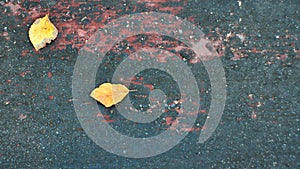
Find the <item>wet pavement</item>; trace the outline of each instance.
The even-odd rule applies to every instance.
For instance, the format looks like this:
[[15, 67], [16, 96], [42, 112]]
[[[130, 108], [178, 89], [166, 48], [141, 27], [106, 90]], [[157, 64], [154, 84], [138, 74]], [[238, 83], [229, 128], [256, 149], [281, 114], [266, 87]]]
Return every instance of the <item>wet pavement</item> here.
[[[300, 73], [300, 43], [300, 26], [299, 1], [231, 1], [227, 2], [211, 1], [192, 1], [164, 0], [154, 1], [134, 0], [117, 2], [109, 1], [92, 1], [88, 2], [72, 1], [50, 1], [34, 2], [24, 1], [12, 2], [0, 1], [0, 78], [0, 113], [1, 117], [0, 162], [1, 168], [299, 168], [299, 149]], [[195, 53], [182, 42], [171, 37], [149, 34], [127, 37], [110, 50], [99, 67], [96, 76], [96, 84], [100, 84], [111, 80], [114, 72], [122, 60], [127, 57], [137, 62], [144, 59], [130, 55], [143, 48], [158, 48], [170, 51], [188, 65], [194, 75], [199, 88], [200, 106], [194, 126], [186, 129], [190, 132], [180, 143], [167, 152], [148, 158], [128, 158], [108, 152], [93, 142], [82, 126], [74, 108], [75, 99], [72, 94], [72, 82], [74, 68], [81, 51], [90, 51], [98, 46], [87, 47], [86, 42], [99, 29], [122, 16], [151, 11], [175, 15], [196, 25], [205, 35], [205, 39], [210, 40], [218, 58], [222, 61], [225, 72], [227, 97], [224, 111], [218, 126], [211, 137], [200, 145], [198, 140], [207, 116], [212, 96], [210, 81], [204, 65], [195, 58]], [[96, 112], [95, 117], [101, 116], [112, 128], [125, 135], [132, 137], [148, 137], [158, 135], [168, 130], [179, 132], [170, 125], [180, 123], [176, 118], [180, 106], [173, 100], [180, 100], [179, 89], [170, 75], [156, 69], [139, 72], [134, 79], [123, 79], [130, 84], [130, 89], [135, 89], [139, 92], [129, 94], [133, 107], [138, 110], [149, 110], [149, 92], [159, 88], [166, 93], [165, 111], [159, 118], [148, 124], [141, 124], [131, 121], [118, 113], [115, 107], [108, 109], [99, 104], [100, 114]], [[48, 13], [59, 33], [57, 39], [39, 51], [35, 51], [28, 38], [28, 28], [36, 19]], [[158, 62], [165, 63], [169, 58], [157, 54]], [[207, 56], [203, 61], [210, 61]], [[173, 24], [175, 30], [179, 25]], [[176, 69], [182, 70], [177, 64]], [[112, 39], [102, 39], [108, 41]]]

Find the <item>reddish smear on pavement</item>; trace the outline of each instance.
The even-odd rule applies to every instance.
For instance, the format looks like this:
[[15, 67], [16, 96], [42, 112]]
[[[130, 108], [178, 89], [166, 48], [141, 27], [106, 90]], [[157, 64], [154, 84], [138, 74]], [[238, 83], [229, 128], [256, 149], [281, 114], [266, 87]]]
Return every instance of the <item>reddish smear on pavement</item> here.
[[[21, 14], [20, 9], [22, 8], [21, 5], [17, 4], [14, 4], [13, 2], [9, 2], [3, 5], [6, 7], [9, 7], [12, 13], [12, 15], [13, 15], [16, 16]], [[8, 16], [11, 16], [11, 14], [8, 13]]]
[[27, 117], [27, 115], [22, 113], [22, 114], [19, 115], [19, 119], [22, 120], [26, 119]]
[[[60, 1], [50, 8], [46, 9], [42, 8], [38, 3], [33, 3], [29, 8], [23, 5], [26, 0], [20, 0], [19, 3], [9, 2], [3, 2], [4, 15], [15, 18], [21, 28], [26, 30], [31, 23], [36, 19], [43, 16], [48, 13], [50, 14], [50, 18], [57, 27], [59, 31], [59, 36], [50, 46], [51, 50], [64, 50], [68, 46], [80, 50], [92, 34], [109, 22], [117, 18], [126, 14], [131, 14], [136, 12], [149, 11], [166, 12], [175, 15], [180, 15], [184, 8], [189, 2], [186, 0], [181, 1], [177, 0], [165, 1], [167, 0], [137, 0], [135, 4], [128, 3], [124, 6], [123, 3], [113, 6], [107, 6], [99, 2]], [[288, 56], [291, 56], [269, 47], [262, 48], [262, 47], [255, 46], [249, 49], [245, 48], [232, 48], [228, 46], [229, 42], [233, 44], [237, 42], [233, 40], [236, 36], [243, 43], [247, 43], [248, 38], [254, 35], [248, 35], [243, 32], [232, 32], [234, 31], [225, 32], [218, 28], [214, 28], [205, 36], [212, 41], [212, 45], [217, 51], [219, 56], [224, 56], [225, 48], [229, 49], [233, 56], [231, 60], [240, 60], [249, 57], [249, 53], [256, 53], [261, 54], [270, 53], [274, 53], [274, 55], [283, 55], [278, 59], [285, 61]], [[293, 39], [295, 40], [289, 44], [292, 48], [294, 45], [294, 53], [296, 58], [300, 58], [299, 51], [295, 46], [295, 42], [298, 41], [298, 37], [291, 34], [287, 34], [279, 37], [285, 41], [289, 39]], [[5, 37], [6, 40], [10, 40], [11, 36], [8, 31], [4, 31], [0, 36]], [[187, 19], [191, 22], [195, 21], [198, 16], [187, 16]], [[180, 44], [174, 47], [178, 53], [178, 48], [184, 48]], [[197, 60], [192, 60], [191, 63], [195, 63], [200, 62]], [[21, 52], [23, 57], [28, 52]], [[201, 25], [204, 29], [207, 25]], [[24, 50], [34, 50], [32, 48]], [[213, 34], [217, 34], [219, 36], [214, 36]], [[134, 46], [140, 45], [139, 43]], [[165, 61], [163, 58], [161, 61]]]
[[52, 100], [55, 98], [53, 95], [49, 95], [48, 97], [51, 101]]

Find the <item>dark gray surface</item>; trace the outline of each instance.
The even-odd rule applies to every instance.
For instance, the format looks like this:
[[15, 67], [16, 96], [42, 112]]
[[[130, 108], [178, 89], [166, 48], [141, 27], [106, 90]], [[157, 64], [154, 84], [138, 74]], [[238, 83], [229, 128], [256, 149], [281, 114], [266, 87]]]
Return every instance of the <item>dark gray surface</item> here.
[[[228, 94], [226, 106], [219, 126], [211, 138], [203, 144], [197, 144], [198, 132], [192, 132], [178, 145], [166, 153], [146, 159], [131, 159], [118, 156], [108, 153], [92, 142], [82, 129], [78, 121], [72, 104], [71, 81], [72, 74], [78, 51], [68, 46], [65, 51], [48, 51], [42, 55], [30, 51], [31, 56], [20, 57], [21, 51], [28, 49], [32, 50], [27, 37], [27, 29], [26, 25], [20, 28], [16, 27], [17, 21], [1, 12], [1, 35], [6, 26], [10, 35], [10, 40], [6, 40], [4, 36], [0, 36], [0, 120], [1, 125], [0, 156], [0, 168], [299, 168], [299, 110], [299, 84], [300, 80], [299, 71], [299, 36], [299, 13], [300, 1], [245, 1], [240, 9], [235, 1], [226, 2], [208, 1], [198, 2], [192, 1], [187, 4], [179, 15], [181, 17], [195, 16], [194, 23], [201, 26], [205, 34], [218, 29], [223, 39], [230, 32], [246, 33], [246, 40], [242, 44], [237, 37], [223, 43], [226, 47], [225, 54], [222, 59], [226, 73]], [[262, 52], [248, 52], [248, 57], [232, 61], [233, 53], [230, 48], [249, 50], [256, 48]], [[287, 54], [287, 60], [279, 59], [278, 55]], [[31, 70], [24, 77], [19, 74], [27, 70]], [[20, 119], [20, 114], [27, 115], [25, 119]], [[130, 128], [124, 127], [127, 133], [131, 132]], [[52, 72], [53, 76], [49, 78], [47, 72]], [[116, 128], [122, 129], [121, 121]], [[249, 99], [249, 94], [253, 94], [253, 100]], [[26, 4], [22, 6], [29, 8], [31, 6]], [[197, 120], [203, 122], [202, 116]], [[257, 115], [251, 118], [253, 112]], [[55, 99], [48, 99], [53, 95]], [[0, 10], [5, 8], [2, 4]], [[130, 5], [135, 5], [133, 0]]]

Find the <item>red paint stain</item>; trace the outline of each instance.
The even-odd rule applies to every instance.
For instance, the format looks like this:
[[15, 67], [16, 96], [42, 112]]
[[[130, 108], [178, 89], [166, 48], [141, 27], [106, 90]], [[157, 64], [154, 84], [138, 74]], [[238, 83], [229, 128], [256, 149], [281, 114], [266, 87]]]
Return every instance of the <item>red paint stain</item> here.
[[38, 60], [40, 60], [40, 61], [45, 59], [43, 58], [45, 57], [39, 57]]
[[87, 35], [87, 31], [85, 31], [82, 29], [78, 29], [77, 32], [79, 37], [85, 37]]
[[19, 115], [19, 119], [22, 120], [26, 119], [27, 117], [26, 113], [25, 116], [23, 113]]
[[173, 117], [167, 116], [169, 117], [165, 117], [166, 125], [171, 125], [173, 121]]
[[52, 78], [53, 75], [52, 72], [48, 72], [47, 74], [48, 78]]
[[284, 61], [288, 58], [288, 54], [284, 53], [286, 54], [278, 54], [276, 57], [276, 59], [283, 61]]
[[181, 128], [180, 131], [190, 132], [193, 131], [199, 131], [202, 129], [198, 127], [192, 127], [190, 128]]
[[150, 84], [144, 84], [144, 86], [151, 90], [155, 89], [154, 88], [154, 86]]
[[203, 114], [208, 114], [207, 110], [201, 109], [199, 112]]
[[170, 128], [168, 129], [171, 130], [177, 130], [177, 129], [179, 122], [178, 118], [174, 119], [176, 120], [173, 120], [171, 124], [172, 124]]
[[19, 74], [21, 77], [25, 77], [27, 74], [31, 72], [30, 70], [26, 70], [24, 71]]
[[21, 11], [20, 13], [20, 9], [22, 9], [21, 5], [12, 3], [13, 2], [9, 2], [7, 3], [3, 6], [10, 7], [10, 11], [11, 10], [13, 15], [15, 16], [20, 15]]
[[115, 120], [109, 119], [104, 119], [106, 120], [102, 120], [101, 122], [105, 122], [110, 123], [115, 122]]
[[103, 122], [107, 122], [108, 123], [115, 122], [115, 120], [111, 119], [110, 115], [103, 114], [99, 112], [96, 114], [96, 117], [101, 117], [105, 119], [100, 121]]
[[[91, 10], [89, 3], [91, 2], [65, 1], [61, 1], [57, 3], [50, 9], [44, 9], [38, 4], [32, 5], [29, 9], [19, 5], [25, 1], [21, 0], [20, 3], [6, 2], [3, 3], [5, 7], [11, 8], [4, 15], [11, 16], [15, 16], [16, 22], [21, 22], [20, 26], [26, 27], [36, 19], [43, 16], [48, 13], [50, 14], [50, 20], [59, 28], [59, 37], [51, 44], [50, 48], [54, 50], [64, 50], [69, 44], [72, 48], [81, 49], [85, 44], [87, 39], [95, 32], [109, 22], [125, 14], [124, 11], [135, 12], [148, 11], [167, 12], [176, 15], [183, 11], [188, 2], [187, 0], [137, 0], [135, 5], [128, 4], [125, 8], [122, 3], [112, 6], [104, 6], [101, 2], [93, 4], [93, 8], [97, 8], [99, 10]], [[210, 30], [206, 36], [212, 40], [214, 48], [217, 50], [219, 56], [224, 56], [225, 49], [230, 47], [225, 43], [230, 43], [234, 41], [232, 37], [237, 35], [244, 36], [244, 32], [225, 32], [217, 28], [214, 30]], [[233, 60], [239, 60], [248, 57], [248, 53], [264, 53], [269, 52], [282, 55], [277, 49], [274, 49], [267, 45], [263, 51], [256, 49], [256, 46], [251, 49], [235, 49]], [[291, 43], [291, 47], [295, 46], [295, 42], [298, 40], [296, 36], [288, 34], [279, 38], [284, 39], [295, 39], [295, 41]], [[187, 16], [188, 20], [194, 23], [196, 23], [192, 21], [201, 16], [194, 15], [190, 16]], [[4, 36], [6, 40], [9, 40], [8, 33], [4, 32], [0, 36]], [[296, 58], [300, 58], [299, 51], [295, 50]], [[196, 63], [200, 61], [196, 59], [190, 63]], [[179, 25], [174, 25], [175, 29]], [[201, 26], [205, 29], [205, 24]], [[20, 16], [26, 17], [21, 19]], [[250, 37], [253, 35], [249, 35], [246, 37]], [[253, 38], [253, 42], [257, 39]], [[87, 24], [84, 22], [88, 20]], [[169, 50], [171, 48], [165, 48]], [[161, 61], [164, 62], [163, 58]], [[244, 37], [242, 37], [241, 42]]]
[[257, 113], [256, 112], [252, 112], [251, 117], [251, 119], [257, 119]]
[[[123, 6], [111, 6], [108, 8], [99, 3], [93, 4], [93, 8], [99, 9], [98, 11], [92, 10], [88, 2], [67, 2], [61, 1], [57, 3], [50, 9], [43, 9], [39, 6], [34, 6], [29, 10], [20, 6], [18, 10], [24, 14], [28, 14], [22, 21], [24, 25], [31, 23], [36, 19], [43, 16], [48, 13], [50, 14], [50, 19], [56, 26], [58, 28], [59, 34], [58, 38], [52, 43], [50, 48], [56, 50], [64, 50], [69, 44], [72, 48], [81, 49], [85, 44], [87, 39], [100, 28], [109, 22], [119, 17], [122, 13]], [[167, 12], [175, 15], [181, 12], [183, 8], [188, 2], [187, 0], [182, 1], [174, 0], [168, 1], [162, 0], [148, 1], [140, 0], [136, 3], [145, 7], [150, 11]], [[129, 52], [133, 52], [151, 44], [172, 44], [171, 47], [166, 47], [167, 50], [171, 50], [178, 45], [178, 42], [174, 42], [167, 40], [163, 40], [161, 36], [149, 36], [144, 45], [135, 38], [128, 38], [129, 43], [132, 43], [133, 51], [126, 50]], [[153, 55], [159, 62], [166, 62], [167, 57], [163, 55], [159, 56]], [[148, 24], [152, 22], [151, 20], [145, 19], [142, 24]], [[84, 49], [90, 52], [96, 52], [91, 49], [85, 47]], [[128, 30], [122, 30], [122, 34], [129, 34]], [[77, 11], [69, 10], [71, 8], [79, 9]], [[88, 24], [84, 24], [85, 19], [89, 21]], [[171, 2], [176, 2], [176, 5], [173, 6]], [[175, 28], [181, 25], [173, 25], [174, 29]], [[134, 58], [133, 59], [139, 60], [142, 58]], [[90, 41], [97, 41], [94, 39], [90, 39]], [[105, 39], [105, 41], [112, 41], [109, 39]], [[136, 7], [131, 9], [139, 10]], [[177, 52], [175, 55], [180, 56]], [[101, 35], [100, 37], [105, 37]]]
[[27, 55], [30, 51], [31, 50], [23, 50], [21, 53], [22, 58], [23, 57]]
[[249, 55], [245, 53], [240, 50], [231, 48], [231, 50], [233, 54], [234, 57], [231, 58], [231, 60], [240, 60], [244, 58], [247, 58], [248, 56]]
[[[171, 13], [175, 15], [179, 14], [183, 9], [183, 8], [187, 3], [189, 1], [185, 0], [137, 0], [138, 5], [139, 4], [142, 4], [145, 8], [151, 11], [159, 10], [159, 11], [163, 12], [167, 12]], [[170, 4], [172, 4], [175, 3], [180, 4], [177, 6], [170, 6]]]
[[8, 32], [4, 32], [1, 34], [0, 35], [1, 36], [5, 37], [6, 40], [10, 40], [10, 38]]
[[169, 12], [176, 15], [179, 14], [180, 14], [180, 13], [184, 8], [180, 6], [181, 7], [164, 7], [160, 8], [160, 11], [165, 12]]

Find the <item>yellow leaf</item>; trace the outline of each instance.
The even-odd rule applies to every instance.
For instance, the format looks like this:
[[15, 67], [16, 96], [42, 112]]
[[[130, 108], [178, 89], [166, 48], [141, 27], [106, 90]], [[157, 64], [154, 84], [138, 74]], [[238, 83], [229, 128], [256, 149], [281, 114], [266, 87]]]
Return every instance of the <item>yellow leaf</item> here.
[[53, 40], [57, 37], [58, 33], [57, 28], [53, 25], [49, 19], [48, 14], [46, 16], [42, 18], [38, 18], [31, 26], [29, 30], [29, 38], [35, 49], [37, 51], [42, 48], [46, 46], [46, 43], [51, 43], [51, 40]]
[[120, 84], [102, 83], [99, 87], [95, 89], [91, 92], [90, 96], [101, 103], [106, 107], [111, 107], [111, 106], [116, 104], [123, 100], [129, 92], [128, 87], [127, 89], [124, 85]]

